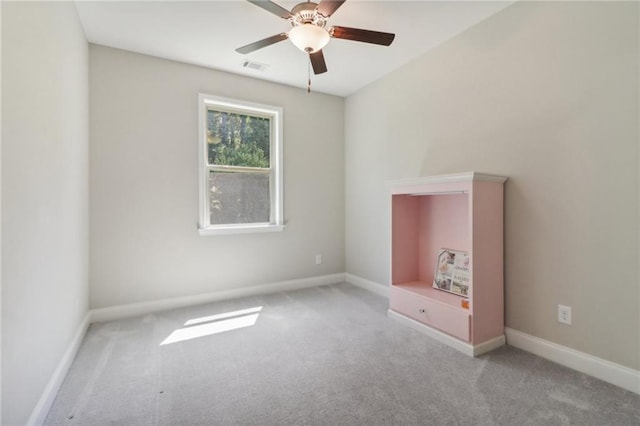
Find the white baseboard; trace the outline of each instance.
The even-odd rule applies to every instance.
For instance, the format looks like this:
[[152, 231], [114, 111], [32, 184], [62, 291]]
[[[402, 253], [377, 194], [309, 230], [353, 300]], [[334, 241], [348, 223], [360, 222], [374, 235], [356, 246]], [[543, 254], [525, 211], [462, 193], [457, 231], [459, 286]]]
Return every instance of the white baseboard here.
[[632, 369], [570, 348], [509, 328], [505, 328], [508, 344], [575, 370], [597, 378], [635, 393], [640, 394], [640, 372]]
[[506, 337], [504, 334], [499, 336], [476, 345], [472, 346], [473, 350], [473, 356], [478, 356], [491, 351], [506, 344]]
[[72, 340], [55, 370], [45, 388], [38, 402], [32, 412], [26, 425], [41, 425], [43, 424], [50, 409], [65, 378], [66, 374], [72, 363], [84, 338], [90, 322], [90, 314], [88, 311], [78, 327]]
[[477, 345], [473, 345], [462, 341], [429, 326], [398, 313], [392, 310], [387, 310], [388, 317], [400, 322], [407, 326], [455, 349], [469, 356], [476, 357], [499, 347], [505, 344], [505, 336], [503, 335]]
[[164, 299], [95, 309], [91, 310], [91, 323], [108, 321], [132, 317], [161, 311], [231, 299], [300, 289], [324, 285], [340, 283], [345, 281], [345, 273], [337, 273], [328, 275], [285, 281], [253, 286], [213, 292], [196, 295]]
[[349, 273], [345, 273], [345, 281], [349, 283], [380, 295], [389, 299], [390, 295], [390, 291], [389, 287], [360, 277]]

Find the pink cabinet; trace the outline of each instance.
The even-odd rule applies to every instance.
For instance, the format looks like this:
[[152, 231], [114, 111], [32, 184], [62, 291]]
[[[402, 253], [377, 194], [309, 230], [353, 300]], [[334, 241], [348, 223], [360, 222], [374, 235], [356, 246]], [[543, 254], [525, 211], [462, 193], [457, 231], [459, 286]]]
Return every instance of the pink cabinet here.
[[[503, 187], [506, 177], [472, 172], [401, 180], [389, 182], [391, 205], [391, 288], [389, 315], [437, 339], [473, 356], [486, 352], [504, 344], [503, 227]], [[469, 291], [466, 297], [432, 288], [438, 254], [441, 248], [467, 252], [469, 256]]]

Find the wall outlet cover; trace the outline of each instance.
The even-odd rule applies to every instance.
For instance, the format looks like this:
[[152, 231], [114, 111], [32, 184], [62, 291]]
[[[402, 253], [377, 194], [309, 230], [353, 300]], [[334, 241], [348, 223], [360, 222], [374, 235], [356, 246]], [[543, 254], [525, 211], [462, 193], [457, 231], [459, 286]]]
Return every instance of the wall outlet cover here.
[[558, 322], [569, 325], [571, 325], [572, 321], [572, 311], [571, 307], [559, 304], [558, 307]]

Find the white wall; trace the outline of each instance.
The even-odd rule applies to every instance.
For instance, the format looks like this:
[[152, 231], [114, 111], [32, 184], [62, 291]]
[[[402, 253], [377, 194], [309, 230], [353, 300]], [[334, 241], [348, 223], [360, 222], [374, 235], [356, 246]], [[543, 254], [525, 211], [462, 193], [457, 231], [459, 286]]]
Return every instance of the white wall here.
[[[389, 209], [384, 180], [473, 170], [508, 175], [505, 193], [506, 322], [509, 327], [633, 368], [640, 370], [638, 244], [639, 221], [638, 138], [638, 60], [638, 4], [597, 2], [519, 2], [348, 98], [346, 104], [346, 272], [380, 283], [389, 283]], [[556, 322], [557, 303], [573, 306], [573, 325], [569, 327]]]
[[88, 310], [88, 47], [73, 3], [34, 3], [2, 2], [2, 13], [2, 271], [2, 425], [26, 424]]
[[[344, 272], [344, 99], [216, 71], [91, 44], [90, 49], [91, 210], [90, 229], [90, 306], [94, 308], [198, 294], [300, 278]], [[284, 209], [286, 229], [278, 233], [200, 237], [197, 232], [198, 206], [197, 106], [199, 92], [284, 107]], [[315, 254], [323, 254], [323, 265], [315, 265]]]

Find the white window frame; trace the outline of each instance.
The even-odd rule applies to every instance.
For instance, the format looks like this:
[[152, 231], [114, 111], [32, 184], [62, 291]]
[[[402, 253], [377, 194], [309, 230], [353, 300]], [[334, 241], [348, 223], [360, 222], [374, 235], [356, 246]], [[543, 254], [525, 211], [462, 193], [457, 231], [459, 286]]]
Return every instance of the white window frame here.
[[[199, 158], [199, 232], [200, 236], [213, 235], [264, 232], [276, 232], [284, 230], [283, 210], [283, 108], [210, 95], [200, 93], [198, 109], [199, 113], [199, 140], [198, 144]], [[208, 161], [207, 130], [207, 111], [210, 106], [226, 111], [268, 117], [271, 121], [270, 132], [270, 219], [269, 223], [210, 224], [210, 194], [208, 180], [209, 171], [220, 166], [209, 166]], [[246, 168], [248, 172], [252, 168]]]

